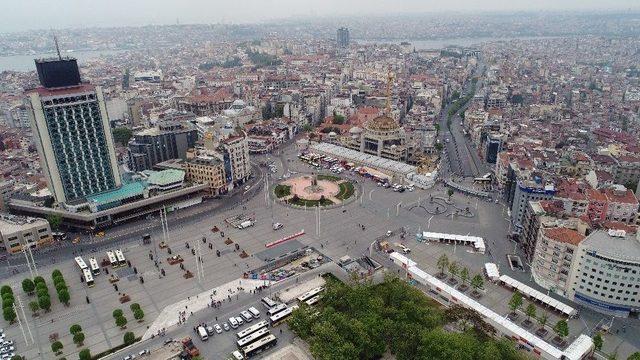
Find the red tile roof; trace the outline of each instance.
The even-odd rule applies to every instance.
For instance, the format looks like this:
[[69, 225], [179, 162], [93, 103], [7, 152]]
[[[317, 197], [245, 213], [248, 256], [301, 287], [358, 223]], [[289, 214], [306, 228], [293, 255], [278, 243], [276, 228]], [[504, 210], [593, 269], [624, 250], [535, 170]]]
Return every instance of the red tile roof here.
[[577, 246], [585, 237], [585, 236], [574, 230], [562, 227], [558, 227], [556, 228], [551, 228], [543, 229], [543, 234], [548, 238], [558, 242], [562, 242], [571, 244]]

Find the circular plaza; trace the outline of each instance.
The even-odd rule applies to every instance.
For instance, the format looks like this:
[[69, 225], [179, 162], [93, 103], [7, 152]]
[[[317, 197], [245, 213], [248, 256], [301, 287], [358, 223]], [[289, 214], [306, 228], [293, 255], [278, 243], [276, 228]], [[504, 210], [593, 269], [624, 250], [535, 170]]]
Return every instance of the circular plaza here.
[[349, 181], [333, 175], [318, 175], [311, 174], [297, 176], [280, 182], [274, 189], [273, 193], [278, 200], [282, 203], [297, 207], [306, 207], [325, 206], [340, 205], [354, 196], [355, 192], [354, 185]]

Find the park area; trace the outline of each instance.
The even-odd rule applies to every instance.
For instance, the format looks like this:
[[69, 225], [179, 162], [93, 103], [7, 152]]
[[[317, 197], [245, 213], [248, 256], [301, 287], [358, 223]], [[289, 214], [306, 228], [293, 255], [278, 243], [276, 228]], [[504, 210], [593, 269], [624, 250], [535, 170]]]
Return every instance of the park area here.
[[355, 188], [352, 183], [339, 177], [331, 175], [303, 175], [286, 180], [275, 186], [274, 191], [275, 197], [284, 203], [295, 206], [302, 207], [328, 206], [341, 204], [355, 195]]

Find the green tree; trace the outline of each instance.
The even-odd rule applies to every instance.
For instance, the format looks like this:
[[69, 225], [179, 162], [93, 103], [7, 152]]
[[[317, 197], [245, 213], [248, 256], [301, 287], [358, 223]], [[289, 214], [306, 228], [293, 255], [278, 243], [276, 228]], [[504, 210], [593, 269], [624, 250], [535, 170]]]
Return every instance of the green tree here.
[[29, 303], [29, 307], [33, 314], [35, 315], [38, 311], [40, 309], [39, 305], [37, 301], [32, 301]]
[[632, 354], [626, 359], [629, 360], [640, 360], [640, 352], [636, 352]]
[[448, 269], [450, 274], [455, 277], [456, 276], [458, 275], [459, 269], [458, 265], [456, 261], [453, 261], [449, 263]]
[[82, 329], [80, 325], [78, 324], [73, 324], [70, 328], [70, 332], [73, 336], [74, 335], [78, 333], [82, 332]]
[[435, 144], [435, 149], [440, 152], [444, 147], [442, 143], [439, 142]]
[[516, 310], [520, 309], [523, 304], [523, 298], [519, 291], [515, 291], [510, 300], [508, 305], [512, 312], [516, 312]]
[[450, 188], [448, 189], [447, 190], [447, 194], [450, 199], [454, 193], [454, 190]]
[[561, 319], [555, 325], [553, 329], [556, 334], [560, 337], [563, 338], [569, 335], [569, 329], [568, 324], [565, 320]]
[[79, 360], [91, 360], [92, 358], [91, 354], [89, 349], [84, 349], [79, 352]]
[[526, 308], [525, 311], [526, 316], [527, 314], [527, 318], [529, 321], [531, 317], [535, 318], [536, 316], [536, 308], [534, 304], [533, 303], [529, 303]]
[[595, 349], [599, 351], [602, 349], [603, 343], [603, 338], [599, 332], [593, 337], [593, 340]]
[[41, 282], [37, 283], [36, 284], [36, 291], [39, 292], [45, 291], [48, 292], [48, 288], [46, 284]]
[[80, 332], [73, 334], [73, 342], [78, 346], [82, 346], [85, 339], [85, 337], [84, 333]]
[[12, 296], [8, 296], [2, 299], [2, 308], [12, 308], [15, 302], [14, 298]]
[[64, 282], [59, 282], [55, 284], [56, 290], [56, 291], [59, 295], [61, 291], [67, 291], [68, 293], [68, 288]]
[[115, 309], [112, 314], [113, 317], [116, 318], [123, 316], [123, 311], [120, 309]]
[[464, 267], [460, 272], [460, 277], [463, 283], [463, 284], [467, 285], [466, 284], [469, 279], [469, 271], [467, 267]]
[[541, 328], [544, 328], [548, 321], [548, 315], [545, 311], [540, 317], [538, 320], [539, 324], [540, 324]]
[[54, 269], [56, 270], [53, 270], [52, 274], [52, 278], [62, 277], [63, 276], [60, 270], [58, 269]]
[[136, 309], [140, 309], [141, 307], [139, 303], [132, 303], [130, 306], [131, 311], [135, 311]]
[[58, 341], [56, 341], [51, 344], [51, 346], [52, 352], [57, 355], [58, 354], [60, 353], [64, 346], [63, 346], [62, 342]]
[[66, 305], [69, 305], [70, 296], [68, 291], [66, 290], [62, 290], [58, 292], [58, 298], [60, 302]]
[[38, 276], [34, 277], [33, 281], [36, 285], [36, 286], [41, 283], [46, 285], [46, 283], [43, 277], [41, 276]]
[[121, 328], [125, 328], [127, 323], [127, 319], [123, 316], [120, 316], [115, 318], [115, 322], [116, 326], [120, 327]]
[[38, 298], [38, 304], [41, 309], [45, 310], [45, 312], [49, 312], [51, 307], [51, 301], [49, 296], [42, 296]]
[[47, 215], [47, 220], [49, 223], [52, 230], [54, 230], [54, 231], [59, 229], [62, 223], [62, 218], [60, 215], [54, 214], [51, 214]]
[[8, 308], [3, 308], [3, 314], [4, 320], [10, 323], [14, 323], [12, 322], [15, 321], [16, 317], [16, 314], [13, 308], [11, 307], [6, 307]]
[[449, 260], [446, 254], [442, 254], [438, 259], [437, 262], [437, 266], [440, 271], [441, 274], [444, 274], [445, 269], [447, 269], [449, 265]]
[[124, 334], [124, 339], [123, 337], [124, 343], [124, 344], [129, 345], [134, 343], [135, 341], [135, 337], [134, 333], [129, 331]]
[[134, 313], [134, 318], [139, 321], [141, 321], [144, 317], [144, 312], [141, 308], [137, 308], [139, 309], [134, 310], [133, 315]]
[[35, 289], [35, 285], [33, 281], [29, 278], [27, 278], [22, 281], [22, 288], [24, 292], [28, 295], [32, 295]]
[[481, 289], [482, 287], [483, 289], [484, 281], [481, 275], [480, 274], [476, 274], [471, 280], [471, 285], [476, 291]]
[[3, 296], [6, 294], [12, 294], [13, 296], [13, 292], [11, 287], [7, 285], [3, 285], [0, 289], [0, 295]]
[[114, 141], [115, 142], [121, 144], [122, 146], [126, 146], [133, 135], [132, 130], [128, 128], [124, 127], [121, 127], [114, 129], [112, 133]]

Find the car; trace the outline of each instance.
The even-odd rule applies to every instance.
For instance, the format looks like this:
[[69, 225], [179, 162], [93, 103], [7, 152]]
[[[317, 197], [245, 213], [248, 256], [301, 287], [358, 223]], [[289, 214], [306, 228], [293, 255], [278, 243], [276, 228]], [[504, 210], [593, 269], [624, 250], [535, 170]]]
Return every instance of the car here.
[[138, 354], [138, 356], [142, 356], [150, 354], [150, 350], [148, 349], [143, 349], [145, 350], [141, 350]]
[[232, 353], [232, 355], [234, 360], [244, 360], [244, 358], [242, 354], [238, 351], [237, 350]]
[[136, 358], [135, 355], [131, 354], [132, 355], [128, 355], [123, 358], [123, 360], [132, 360]]
[[245, 192], [246, 191], [250, 189], [250, 186], [248, 185], [244, 187]]
[[253, 319], [253, 317], [248, 311], [244, 310], [246, 311], [242, 311], [240, 314], [243, 320], [248, 323], [249, 321], [250, 323]]
[[225, 331], [229, 331], [230, 329], [230, 327], [227, 322], [224, 322], [222, 326], [223, 327]]
[[386, 233], [386, 237], [389, 237], [393, 234], [392, 231], [387, 231]]
[[214, 330], [212, 326], [208, 325], [205, 328], [208, 335], [210, 336], [214, 335]]
[[235, 318], [235, 319], [238, 324], [238, 326], [242, 326], [244, 324], [244, 320], [239, 316], [238, 316], [236, 317]]
[[400, 243], [399, 248], [402, 250], [403, 254], [407, 254], [411, 252], [411, 250], [409, 248], [402, 244], [401, 245]]
[[167, 345], [172, 343], [175, 341], [171, 338], [168, 339], [163, 342], [163, 345]]
[[219, 324], [215, 324], [214, 327], [215, 332], [219, 334], [222, 333], [222, 329]]
[[281, 223], [274, 223], [273, 226], [273, 230], [278, 230], [282, 228], [283, 226], [283, 224]]
[[4, 345], [1, 349], [2, 352], [4, 353], [12, 351], [13, 351], [16, 349], [12, 346], [10, 346]]

